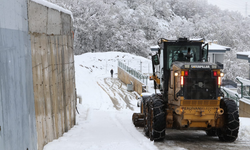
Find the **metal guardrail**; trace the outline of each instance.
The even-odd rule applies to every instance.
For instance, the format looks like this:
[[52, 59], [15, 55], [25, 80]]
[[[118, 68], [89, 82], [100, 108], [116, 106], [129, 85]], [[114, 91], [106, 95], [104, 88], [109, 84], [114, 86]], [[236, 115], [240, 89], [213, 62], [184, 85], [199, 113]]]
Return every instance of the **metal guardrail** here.
[[128, 73], [134, 77], [139, 81], [146, 85], [147, 85], [148, 81], [148, 76], [145, 76], [140, 73], [132, 68], [119, 61], [118, 62], [118, 67], [119, 67], [124, 70]]
[[236, 79], [241, 85], [241, 98], [242, 98], [246, 96], [248, 96], [249, 98], [250, 92], [250, 91], [246, 91], [244, 87], [250, 87], [250, 80], [245, 79], [240, 77], [236, 77]]
[[241, 97], [238, 93], [231, 90], [227, 88], [224, 87], [222, 88], [221, 89], [224, 94], [224, 97], [232, 99], [236, 102], [236, 103], [239, 108], [239, 101], [241, 98], [239, 97]]

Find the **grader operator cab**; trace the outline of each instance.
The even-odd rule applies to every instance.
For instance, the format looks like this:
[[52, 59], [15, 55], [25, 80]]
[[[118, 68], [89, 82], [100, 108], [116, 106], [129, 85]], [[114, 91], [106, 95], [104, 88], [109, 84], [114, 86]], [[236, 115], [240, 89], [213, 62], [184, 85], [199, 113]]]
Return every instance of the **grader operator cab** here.
[[208, 62], [208, 44], [204, 43], [203, 39], [199, 40], [190, 40], [186, 38], [181, 38], [177, 40], [171, 40], [161, 39], [158, 41], [159, 49], [156, 54], [152, 56], [153, 75], [149, 78], [154, 80], [154, 88], [159, 90], [160, 92], [150, 95], [142, 96], [140, 113], [134, 113], [132, 119], [135, 126], [143, 126], [145, 134], [152, 140], [156, 141], [165, 139], [165, 130], [166, 128], [186, 130], [189, 129], [196, 129], [205, 130], [208, 136], [218, 136], [221, 141], [231, 142], [235, 141], [238, 135], [239, 125], [239, 117], [237, 105], [232, 99], [225, 98], [221, 90], [221, 78], [224, 74], [222, 73], [223, 65], [220, 63], [212, 63]]

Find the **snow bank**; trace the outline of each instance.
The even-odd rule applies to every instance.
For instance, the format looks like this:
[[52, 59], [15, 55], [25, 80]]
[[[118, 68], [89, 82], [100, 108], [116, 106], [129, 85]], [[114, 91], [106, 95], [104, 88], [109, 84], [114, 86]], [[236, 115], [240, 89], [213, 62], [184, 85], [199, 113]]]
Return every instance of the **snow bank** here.
[[240, 117], [240, 127], [238, 137], [238, 139], [236, 140], [241, 141], [249, 141], [250, 139], [250, 118], [248, 118]]

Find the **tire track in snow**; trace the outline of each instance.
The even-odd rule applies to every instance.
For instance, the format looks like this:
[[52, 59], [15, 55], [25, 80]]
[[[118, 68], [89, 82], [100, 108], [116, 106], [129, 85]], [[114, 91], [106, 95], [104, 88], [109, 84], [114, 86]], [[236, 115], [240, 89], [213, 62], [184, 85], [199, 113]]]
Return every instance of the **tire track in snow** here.
[[[122, 84], [123, 84], [119, 79], [113, 78], [104, 78], [104, 83], [109, 87], [111, 87], [109, 88], [113, 90], [112, 91], [114, 94], [115, 96], [117, 93], [120, 98], [119, 99], [123, 100], [125, 102], [126, 106], [126, 108], [129, 108], [130, 110], [134, 110], [133, 106], [130, 101], [128, 97], [129, 94], [131, 99], [131, 97], [135, 97], [135, 95], [134, 95], [129, 92], [128, 92], [122, 88]], [[109, 80], [110, 82], [108, 82]], [[109, 83], [111, 82], [111, 84]]]
[[111, 96], [111, 95], [108, 91], [107, 93], [107, 89], [105, 89], [105, 86], [101, 85], [98, 81], [97, 83], [107, 94], [110, 98], [112, 102], [114, 107], [118, 110], [122, 109], [121, 108], [121, 107], [117, 99], [117, 98]]
[[[136, 141], [136, 143], [140, 143], [139, 144], [143, 149], [147, 150], [151, 150], [152, 148], [151, 144], [150, 143], [149, 141], [148, 143], [148, 139], [143, 137], [143, 139], [139, 138], [141, 139], [138, 139], [138, 135], [135, 135], [138, 133], [133, 132], [133, 130], [129, 129], [129, 126], [123, 125], [127, 123], [128, 122], [124, 123], [123, 121], [125, 120], [122, 120], [120, 116], [116, 114], [112, 114], [112, 118], [115, 123], [119, 129], [123, 132], [123, 134], [134, 139], [133, 141]], [[150, 144], [150, 148], [148, 147]]]

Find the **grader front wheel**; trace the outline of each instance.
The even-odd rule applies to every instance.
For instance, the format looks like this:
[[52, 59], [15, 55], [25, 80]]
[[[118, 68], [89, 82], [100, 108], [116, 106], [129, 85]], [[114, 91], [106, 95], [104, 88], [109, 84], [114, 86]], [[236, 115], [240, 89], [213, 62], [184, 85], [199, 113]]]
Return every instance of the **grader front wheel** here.
[[146, 136], [149, 136], [148, 120], [148, 116], [149, 110], [148, 103], [144, 103], [144, 132]]
[[165, 109], [163, 101], [158, 95], [154, 95], [148, 102], [148, 113], [147, 124], [149, 132], [149, 136], [150, 140], [159, 141], [163, 140], [165, 137], [166, 119]]

